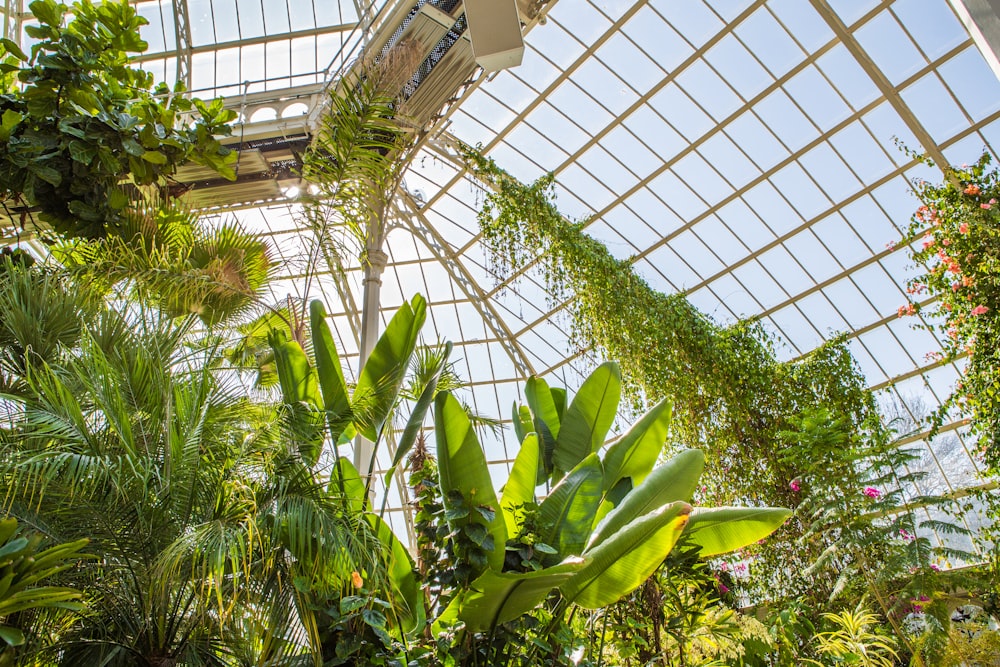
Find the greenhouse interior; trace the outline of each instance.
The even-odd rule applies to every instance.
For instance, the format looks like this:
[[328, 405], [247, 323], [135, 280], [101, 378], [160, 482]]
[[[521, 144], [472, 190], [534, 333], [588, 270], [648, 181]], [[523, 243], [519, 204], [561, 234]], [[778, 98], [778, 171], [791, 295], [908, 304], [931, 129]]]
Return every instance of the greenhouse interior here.
[[996, 0], [388, 0], [4, 0], [0, 70], [0, 667], [586, 666], [1000, 665], [1000, 3]]

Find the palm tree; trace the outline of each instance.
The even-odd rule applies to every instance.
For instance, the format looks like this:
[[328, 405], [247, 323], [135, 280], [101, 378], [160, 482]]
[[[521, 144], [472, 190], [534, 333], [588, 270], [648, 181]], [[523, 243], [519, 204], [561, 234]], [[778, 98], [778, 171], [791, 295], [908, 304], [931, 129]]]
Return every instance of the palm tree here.
[[[67, 624], [43, 654], [61, 664], [152, 665], [289, 664], [295, 655], [309, 657], [311, 631], [301, 625], [302, 590], [339, 590], [355, 571], [377, 571], [376, 542], [369, 525], [350, 513], [321, 472], [305, 461], [284, 430], [279, 408], [250, 400], [236, 372], [225, 369], [223, 342], [195, 334], [193, 317], [178, 319], [134, 300], [118, 311], [105, 307], [86, 317], [78, 310], [78, 335], [44, 360], [26, 355], [20, 378], [22, 392], [6, 397], [9, 428], [0, 432], [0, 491], [5, 510], [61, 541], [90, 538], [89, 552], [96, 557], [76, 570], [71, 582], [83, 590], [87, 612]], [[61, 298], [72, 300], [74, 284], [48, 282], [47, 287], [66, 291]], [[5, 345], [4, 354], [13, 357], [17, 346]]]

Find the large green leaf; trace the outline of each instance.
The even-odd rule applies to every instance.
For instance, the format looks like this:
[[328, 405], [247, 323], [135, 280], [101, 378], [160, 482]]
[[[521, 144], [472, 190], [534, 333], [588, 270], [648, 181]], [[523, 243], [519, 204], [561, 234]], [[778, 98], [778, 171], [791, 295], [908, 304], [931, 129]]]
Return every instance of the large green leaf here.
[[602, 496], [603, 471], [598, 454], [590, 454], [564, 478], [540, 504], [539, 511], [542, 527], [537, 537], [540, 541], [557, 549], [557, 554], [550, 557], [557, 560], [581, 553], [593, 528], [593, 518]]
[[500, 504], [506, 525], [508, 536], [513, 536], [517, 533], [518, 523], [516, 519], [516, 511], [519, 506], [536, 501], [534, 494], [539, 455], [539, 442], [536, 434], [532, 433], [525, 436], [511, 469], [510, 475], [502, 493]]
[[775, 508], [718, 507], [720, 508], [696, 508], [692, 514], [684, 536], [690, 543], [700, 547], [700, 557], [707, 557], [732, 551], [761, 540], [781, 526], [791, 513], [789, 509]]
[[321, 454], [324, 437], [322, 405], [316, 377], [305, 353], [297, 342], [286, 340], [276, 332], [272, 332], [270, 340], [273, 351], [284, 402], [288, 406], [290, 426], [298, 445], [299, 450], [306, 464], [311, 466], [317, 463]]
[[488, 507], [495, 513], [492, 521], [488, 521], [478, 511], [472, 511], [465, 519], [457, 521], [453, 525], [474, 522], [487, 526], [493, 540], [493, 547], [489, 554], [489, 565], [499, 571], [504, 561], [507, 536], [506, 525], [494, 490], [484, 454], [467, 413], [458, 400], [448, 391], [438, 393], [435, 403], [435, 430], [441, 490], [446, 510], [451, 509], [449, 495], [453, 491], [458, 491], [471, 508]]
[[283, 395], [284, 403], [292, 405], [303, 402], [318, 410], [322, 408], [319, 391], [316, 383], [316, 379], [305, 353], [297, 342], [285, 339], [276, 333], [269, 340], [274, 351], [281, 390]]
[[527, 381], [525, 385], [525, 397], [534, 419], [543, 421], [553, 439], [557, 439], [560, 431], [560, 421], [558, 411], [551, 391], [546, 381], [538, 377], [532, 376]]
[[349, 421], [350, 401], [343, 372], [334, 340], [326, 320], [327, 314], [321, 301], [315, 299], [310, 305], [311, 326], [317, 373], [322, 392], [323, 404], [331, 431], [331, 436], [335, 442]]
[[347, 457], [339, 457], [331, 473], [331, 478], [327, 490], [332, 493], [338, 493], [343, 492], [345, 501], [351, 513], [357, 515], [370, 510], [370, 502], [366, 490], [366, 482], [352, 462]]
[[512, 408], [512, 422], [518, 442], [522, 442], [527, 435], [534, 431], [530, 409], [526, 406], [520, 405], [515, 401]]
[[609, 448], [604, 458], [605, 476], [605, 492], [611, 491], [623, 478], [631, 478], [633, 488], [638, 486], [652, 470], [665, 444], [671, 419], [672, 403], [665, 398], [650, 409], [615, 443]]
[[597, 609], [616, 602], [646, 581], [672, 550], [687, 523], [690, 506], [681, 500], [657, 509], [633, 521], [597, 546], [584, 552], [585, 566], [559, 587], [567, 601], [588, 609]]
[[426, 621], [426, 612], [424, 606], [423, 590], [417, 578], [415, 566], [405, 546], [396, 536], [389, 525], [377, 515], [369, 513], [364, 517], [375, 530], [379, 539], [385, 547], [386, 568], [395, 593], [393, 605], [398, 614], [404, 631], [409, 633], [418, 632], [422, 629]]
[[397, 444], [397, 449], [392, 462], [390, 470], [386, 477], [387, 481], [391, 474], [408, 453], [415, 443], [417, 436], [422, 428], [426, 414], [435, 396], [440, 377], [447, 365], [447, 361], [454, 346], [451, 342], [446, 342], [438, 363], [413, 407], [410, 416]]
[[443, 612], [434, 625], [434, 633], [438, 634], [445, 627], [460, 619], [465, 622], [466, 629], [472, 632], [488, 631], [498, 624], [508, 622], [533, 609], [545, 599], [552, 590], [567, 580], [584, 566], [583, 559], [571, 559], [559, 565], [532, 572], [520, 573], [515, 572], [499, 573], [489, 570], [474, 581], [469, 588], [460, 592]]
[[553, 461], [556, 468], [562, 471], [569, 471], [588, 455], [598, 450], [603, 444], [616, 416], [621, 394], [621, 374], [618, 365], [612, 362], [606, 362], [593, 371], [580, 388], [562, 417], [559, 431], [556, 435], [556, 442]]
[[690, 500], [704, 467], [704, 455], [700, 450], [692, 449], [682, 452], [654, 470], [639, 486], [631, 490], [617, 507], [606, 515], [594, 529], [587, 546], [589, 550], [635, 519], [669, 503]]
[[395, 403], [416, 344], [419, 332], [426, 318], [426, 302], [422, 296], [416, 294], [410, 303], [404, 303], [391, 320], [362, 368], [352, 399], [352, 406], [358, 431], [369, 441], [377, 442], [382, 429]]

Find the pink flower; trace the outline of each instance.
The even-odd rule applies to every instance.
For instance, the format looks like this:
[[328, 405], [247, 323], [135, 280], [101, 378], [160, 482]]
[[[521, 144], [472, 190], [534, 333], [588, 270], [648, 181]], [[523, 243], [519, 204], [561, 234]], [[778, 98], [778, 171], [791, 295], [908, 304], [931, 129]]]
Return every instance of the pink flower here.
[[798, 492], [802, 489], [798, 480], [793, 479], [789, 484], [789, 488], [794, 492]]
[[991, 209], [991, 205], [988, 203], [984, 203], [980, 205], [981, 210], [982, 209], [987, 210]]
[[897, 311], [899, 317], [910, 315], [914, 315], [916, 311], [914, 304], [909, 303], [899, 307]]
[[970, 312], [971, 315], [976, 316], [984, 314], [988, 312], [989, 308], [983, 305], [979, 305], [972, 309]]
[[934, 241], [933, 237], [928, 236], [926, 237], [925, 237], [922, 244], [924, 249], [927, 249], [934, 245]]
[[939, 572], [940, 570], [939, 566], [935, 564], [930, 564], [930, 569], [936, 572]]
[[874, 499], [878, 499], [881, 495], [880, 491], [874, 487], [866, 486], [863, 491], [863, 494], [868, 497]]
[[958, 229], [959, 233], [964, 234], [968, 234], [969, 230], [969, 226], [968, 223], [964, 222], [960, 224]]
[[906, 529], [900, 528], [899, 533], [902, 539], [907, 542], [911, 541], [915, 539], [915, 535], [911, 534]]

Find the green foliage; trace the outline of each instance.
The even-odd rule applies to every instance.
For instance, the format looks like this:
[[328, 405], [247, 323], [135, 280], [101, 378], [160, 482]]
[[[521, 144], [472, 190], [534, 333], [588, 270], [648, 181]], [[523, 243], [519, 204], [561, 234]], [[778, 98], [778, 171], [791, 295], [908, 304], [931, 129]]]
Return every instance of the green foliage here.
[[[408, 633], [421, 632], [425, 619], [425, 606], [416, 568], [403, 543], [396, 537], [380, 513], [373, 513], [369, 501], [371, 469], [362, 475], [349, 460], [338, 455], [339, 446], [360, 433], [373, 436], [376, 448], [387, 441], [387, 424], [399, 408], [404, 393], [415, 399], [410, 416], [397, 441], [395, 457], [384, 479], [388, 487], [395, 470], [417, 442], [426, 413], [447, 364], [449, 345], [434, 353], [417, 354], [417, 339], [426, 315], [426, 302], [418, 295], [398, 310], [373, 348], [352, 392], [348, 389], [322, 304], [314, 301], [310, 306], [313, 361], [297, 340], [291, 340], [280, 331], [272, 331], [271, 343], [282, 393], [288, 435], [309, 467], [318, 467], [326, 441], [334, 444], [335, 463], [327, 488], [330, 497], [341, 502], [346, 513], [367, 524], [377, 540], [368, 580], [358, 571], [351, 584], [357, 589], [359, 577], [370, 594], [364, 606], [347, 612], [337, 605], [337, 590], [308, 584], [299, 591], [315, 614], [316, 635], [326, 660], [380, 660], [391, 654]], [[422, 359], [416, 379], [419, 391], [404, 391], [407, 371], [417, 359]]]
[[659, 570], [636, 591], [615, 605], [608, 608], [594, 626], [606, 648], [605, 664], [636, 665], [663, 664], [679, 665], [740, 664], [739, 660], [755, 648], [768, 653], [773, 646], [766, 629], [756, 620], [731, 609], [720, 600], [720, 583], [713, 575], [707, 563], [699, 558], [698, 550], [685, 547], [682, 541]]
[[1000, 470], [1000, 313], [1000, 179], [1000, 173], [990, 166], [990, 155], [985, 152], [979, 162], [969, 167], [947, 169], [948, 176], [942, 184], [916, 183], [916, 191], [922, 203], [907, 229], [911, 238], [922, 234], [922, 242], [910, 246], [910, 255], [923, 272], [909, 281], [908, 290], [915, 300], [933, 299], [925, 307], [915, 301], [899, 307], [900, 316], [922, 313], [928, 322], [920, 326], [939, 332], [944, 353], [931, 352], [930, 356], [948, 361], [968, 357], [961, 382], [931, 419], [933, 430], [956, 417], [970, 416], [972, 432], [978, 437], [979, 453], [994, 472]]
[[[215, 169], [228, 178], [236, 178], [232, 166], [237, 156], [221, 146], [216, 136], [227, 134], [235, 113], [223, 108], [221, 99], [211, 103], [171, 94], [162, 83], [152, 94], [153, 75], [131, 66], [129, 56], [147, 49], [137, 30], [146, 22], [128, 2], [94, 3], [84, 0], [69, 7], [51, 0], [36, 0], [28, 6], [40, 23], [25, 28], [33, 43], [29, 56], [6, 39], [1, 46], [7, 57], [0, 66], [0, 193], [24, 206], [41, 208], [41, 219], [52, 225], [58, 234], [68, 237], [98, 238], [117, 228], [130, 202], [121, 182], [128, 180], [136, 186], [158, 185], [188, 159]], [[183, 118], [190, 113], [197, 117], [193, 122]]]
[[[823, 618], [834, 628], [816, 634], [817, 653], [832, 659], [833, 664], [855, 664], [861, 667], [894, 667], [897, 663], [898, 654], [893, 639], [878, 631], [878, 617], [860, 606], [852, 611], [823, 614]], [[823, 665], [820, 661], [808, 660], [808, 664]]]
[[399, 116], [400, 102], [395, 96], [400, 86], [393, 86], [391, 68], [387, 61], [377, 65], [362, 65], [364, 73], [330, 92], [328, 112], [323, 115], [310, 147], [303, 157], [302, 177], [311, 184], [303, 198], [303, 221], [314, 234], [313, 261], [325, 260], [333, 271], [342, 270], [340, 258], [346, 248], [364, 260], [369, 249], [381, 248], [385, 233], [387, 208], [408, 162], [401, 156], [413, 145], [416, 134]]
[[97, 288], [134, 290], [138, 297], [174, 317], [195, 315], [209, 326], [235, 319], [249, 311], [256, 303], [261, 290], [270, 277], [273, 261], [269, 244], [258, 235], [249, 233], [235, 220], [212, 227], [200, 222], [197, 216], [174, 201], [157, 197], [139, 198], [133, 201], [121, 212], [117, 228], [101, 239], [76, 239], [53, 246], [53, 255], [75, 273], [78, 280]]
[[[554, 434], [549, 452], [544, 451], [537, 433], [526, 434], [512, 474], [513, 490], [506, 490], [499, 504], [491, 494], [490, 479], [479, 443], [455, 399], [445, 394], [438, 398], [436, 434], [442, 503], [454, 569], [466, 568], [464, 575], [451, 579], [459, 589], [438, 617], [433, 629], [439, 634], [461, 622], [466, 632], [481, 633], [486, 646], [491, 646], [500, 625], [523, 622], [543, 609], [552, 617], [550, 632], [558, 627], [570, 605], [593, 610], [610, 605], [641, 586], [664, 561], [688, 524], [691, 497], [703, 466], [703, 454], [692, 449], [650, 471], [665, 443], [664, 408], [658, 406], [622, 439], [623, 447], [614, 448], [614, 465], [605, 466], [595, 450], [605, 441], [618, 407], [618, 368], [613, 364], [603, 364], [584, 383], [568, 408], [558, 409], [565, 395], [536, 378], [529, 380], [528, 400], [542, 412], [528, 414], [525, 421], [545, 433]], [[724, 550], [741, 547], [764, 538], [784, 521], [789, 511], [769, 508], [755, 510], [761, 521], [755, 524], [736, 508], [727, 514], [704, 513], [694, 539], [695, 555], [706, 545]], [[539, 459], [551, 475], [544, 480], [547, 486], [561, 478], [540, 503], [534, 498], [535, 472]], [[555, 462], [583, 456], [565, 475]], [[554, 607], [544, 602], [555, 589], [560, 594]], [[494, 563], [506, 551], [503, 571]], [[633, 487], [628, 471], [643, 481]], [[506, 550], [495, 535], [507, 535]], [[434, 515], [421, 511], [424, 522]], [[644, 430], [659, 435], [648, 439]], [[551, 637], [539, 636], [546, 646]]]
[[[11, 616], [30, 610], [42, 608], [57, 608], [77, 610], [82, 608], [78, 601], [82, 593], [72, 588], [39, 584], [74, 566], [74, 562], [82, 558], [80, 552], [88, 543], [87, 539], [57, 545], [41, 550], [43, 536], [37, 533], [25, 535], [18, 527], [17, 519], [8, 517], [0, 520], [0, 637], [9, 646], [19, 646], [25, 642], [25, 636], [21, 629], [9, 624]], [[0, 648], [0, 654], [4, 654], [4, 648]]]
[[[828, 406], [863, 442], [884, 443], [889, 437], [865, 381], [842, 339], [831, 341], [800, 360], [786, 364], [777, 360], [772, 339], [758, 324], [743, 321], [723, 328], [692, 306], [682, 294], [667, 295], [654, 291], [634, 270], [631, 262], [616, 259], [599, 241], [585, 234], [586, 220], [576, 223], [563, 218], [554, 203], [551, 176], [530, 185], [519, 183], [473, 149], [464, 152], [473, 172], [488, 188], [479, 219], [488, 256], [496, 273], [503, 278], [515, 278], [526, 266], [539, 273], [552, 296], [552, 305], [565, 303], [571, 326], [574, 346], [621, 361], [625, 393], [637, 404], [656, 404], [667, 399], [674, 405], [669, 443], [699, 446], [709, 453], [702, 499], [715, 504], [793, 505], [798, 499], [788, 486], [798, 473], [799, 461], [783, 455], [775, 444], [796, 416], [817, 405]], [[780, 534], [783, 552], [771, 551], [750, 581], [756, 594], [772, 600], [797, 593], [786, 581], [769, 574], [788, 564], [788, 555], [800, 552], [795, 526], [787, 526]], [[514, 425], [522, 432], [534, 428], [517, 414]], [[551, 449], [548, 433], [539, 430], [540, 441]]]

